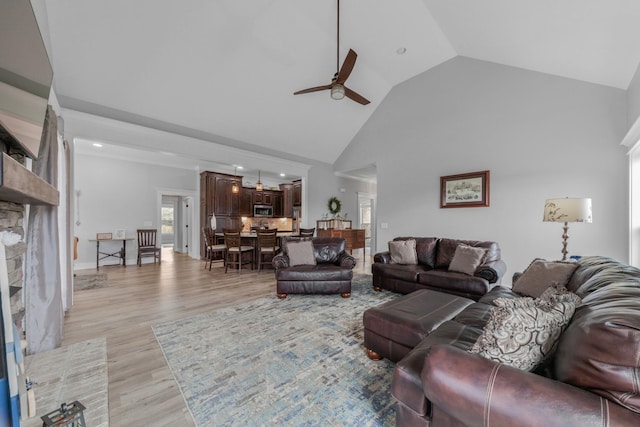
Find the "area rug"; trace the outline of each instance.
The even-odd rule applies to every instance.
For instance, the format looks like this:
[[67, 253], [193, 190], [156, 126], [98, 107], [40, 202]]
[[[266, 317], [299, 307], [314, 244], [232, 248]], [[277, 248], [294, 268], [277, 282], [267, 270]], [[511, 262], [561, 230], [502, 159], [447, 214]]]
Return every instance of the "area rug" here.
[[108, 400], [108, 378], [106, 337], [102, 337], [66, 346], [53, 350], [26, 356], [25, 361], [25, 367], [26, 373], [35, 384], [34, 389], [36, 401], [36, 416], [21, 423], [23, 427], [39, 427], [44, 424], [40, 417], [59, 408], [62, 403], [70, 403], [77, 400], [83, 404], [86, 409], [83, 413], [87, 425], [94, 427], [109, 427]]
[[396, 294], [372, 291], [370, 276], [360, 275], [353, 280], [351, 298], [345, 299], [337, 295], [292, 295], [281, 301], [274, 296], [154, 326], [153, 330], [197, 426], [310, 426], [321, 425], [344, 426], [395, 426], [395, 403], [390, 393], [391, 381], [394, 365], [387, 360], [372, 361], [367, 357], [363, 343], [362, 315], [366, 309], [396, 298]]
[[96, 273], [92, 271], [87, 272], [81, 271], [83, 272], [77, 272], [74, 277], [74, 290], [77, 291], [98, 288], [106, 286], [107, 280], [107, 272], [102, 272]]

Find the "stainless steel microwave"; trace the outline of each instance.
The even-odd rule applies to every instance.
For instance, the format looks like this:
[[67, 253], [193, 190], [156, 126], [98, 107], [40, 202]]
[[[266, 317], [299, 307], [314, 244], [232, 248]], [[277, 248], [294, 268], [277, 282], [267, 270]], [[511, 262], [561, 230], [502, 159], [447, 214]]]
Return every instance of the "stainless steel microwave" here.
[[254, 205], [253, 208], [253, 216], [256, 217], [273, 217], [273, 207], [269, 205]]

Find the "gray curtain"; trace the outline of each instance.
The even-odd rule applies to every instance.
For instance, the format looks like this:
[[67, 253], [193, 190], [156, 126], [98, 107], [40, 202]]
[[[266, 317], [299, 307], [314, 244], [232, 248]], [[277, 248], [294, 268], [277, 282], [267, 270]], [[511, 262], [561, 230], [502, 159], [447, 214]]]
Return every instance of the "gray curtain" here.
[[[41, 205], [31, 205], [26, 236], [27, 251], [25, 255], [25, 326], [27, 342], [27, 353], [32, 354], [60, 347], [63, 336], [63, 324], [64, 318], [61, 287], [57, 206]], [[57, 139], [57, 119], [52, 107], [48, 106], [38, 159], [33, 161], [32, 171], [47, 182], [57, 187], [58, 144]]]

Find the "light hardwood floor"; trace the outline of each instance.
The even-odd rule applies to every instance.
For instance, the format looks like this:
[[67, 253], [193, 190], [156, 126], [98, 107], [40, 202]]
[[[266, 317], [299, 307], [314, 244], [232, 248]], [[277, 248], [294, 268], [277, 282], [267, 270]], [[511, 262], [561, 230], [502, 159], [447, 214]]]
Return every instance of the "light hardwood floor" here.
[[[271, 269], [258, 274], [256, 270], [225, 273], [221, 263], [215, 263], [211, 271], [205, 270], [203, 261], [194, 260], [183, 254], [175, 254], [171, 249], [163, 248], [161, 265], [146, 264], [142, 266], [112, 267], [100, 269], [107, 272], [107, 286], [75, 292], [74, 307], [66, 314], [63, 346], [102, 336], [107, 338], [110, 425], [114, 427], [138, 425], [169, 426], [194, 426], [193, 422], [153, 333], [152, 326], [165, 321], [177, 319], [250, 300], [275, 294], [275, 278]], [[359, 260], [354, 273], [370, 273], [370, 255], [358, 250], [353, 255]], [[367, 261], [363, 266], [363, 255]]]

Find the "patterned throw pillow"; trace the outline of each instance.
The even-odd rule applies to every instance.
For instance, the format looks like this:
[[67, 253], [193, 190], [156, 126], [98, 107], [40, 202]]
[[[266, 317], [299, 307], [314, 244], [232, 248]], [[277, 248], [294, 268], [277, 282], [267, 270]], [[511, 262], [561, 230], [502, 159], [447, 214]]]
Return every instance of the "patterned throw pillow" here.
[[453, 257], [448, 269], [451, 271], [463, 273], [469, 275], [474, 275], [476, 270], [482, 263], [485, 259], [488, 249], [484, 248], [479, 248], [461, 244], [456, 247], [456, 249]]
[[580, 297], [567, 289], [565, 286], [554, 283], [554, 284], [545, 290], [542, 294], [536, 301], [544, 301], [553, 303], [560, 302], [571, 302], [578, 306], [582, 301]]
[[416, 246], [416, 241], [413, 239], [409, 239], [405, 240], [389, 241], [389, 249], [391, 257], [391, 263], [409, 265], [414, 265], [418, 263], [417, 259]]
[[513, 299], [498, 298], [493, 303], [497, 306], [492, 309], [489, 320], [480, 336], [469, 352], [478, 354], [489, 359], [524, 370], [531, 371], [542, 364], [554, 351], [556, 342], [568, 324], [575, 311], [576, 304], [572, 302], [555, 302], [536, 300], [526, 297]]
[[512, 290], [520, 294], [537, 298], [550, 286], [554, 283], [565, 286], [578, 266], [577, 263], [557, 261], [548, 261], [541, 259], [535, 259], [515, 282]]
[[289, 261], [289, 266], [306, 265], [316, 265], [316, 261], [313, 244], [311, 241], [299, 241], [295, 242], [288, 242], [287, 245]]

